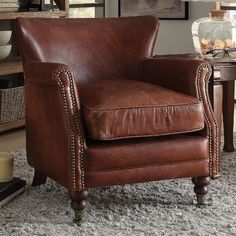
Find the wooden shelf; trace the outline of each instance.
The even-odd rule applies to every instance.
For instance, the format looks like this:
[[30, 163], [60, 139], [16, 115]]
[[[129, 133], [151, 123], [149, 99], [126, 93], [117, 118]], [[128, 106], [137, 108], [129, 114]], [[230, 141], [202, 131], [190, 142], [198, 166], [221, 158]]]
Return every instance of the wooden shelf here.
[[45, 17], [50, 18], [65, 17], [66, 14], [65, 11], [61, 11], [61, 10], [59, 11], [51, 11], [27, 12], [0, 12], [0, 20], [15, 19], [19, 17]]
[[25, 119], [21, 119], [23, 120], [19, 120], [12, 122], [0, 124], [0, 132], [6, 131], [12, 129], [21, 127], [25, 126]]
[[0, 75], [6, 75], [19, 73], [23, 72], [23, 68], [21, 60], [19, 57], [15, 57], [17, 58], [13, 58], [8, 60], [0, 61]]
[[[19, 17], [28, 18], [32, 17], [45, 18], [59, 18], [68, 16], [69, 6], [69, 0], [54, 0], [60, 10], [53, 11], [21, 12], [0, 12], [0, 20], [14, 20]], [[14, 74], [22, 73], [23, 71], [22, 61], [21, 61], [20, 57], [10, 58], [6, 60], [0, 60], [0, 76]], [[19, 120], [7, 123], [0, 124], [0, 132], [1, 132], [21, 127], [25, 126], [25, 119], [21, 119], [23, 120]]]

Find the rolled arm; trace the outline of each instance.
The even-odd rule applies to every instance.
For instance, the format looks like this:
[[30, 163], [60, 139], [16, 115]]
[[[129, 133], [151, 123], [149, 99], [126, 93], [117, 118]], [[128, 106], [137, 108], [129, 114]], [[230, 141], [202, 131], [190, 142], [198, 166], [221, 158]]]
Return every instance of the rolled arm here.
[[84, 187], [84, 174], [83, 157], [86, 145], [81, 118], [79, 101], [79, 97], [72, 73], [66, 65], [54, 63], [37, 63], [24, 64], [26, 95], [26, 124], [27, 146], [27, 156], [30, 164], [36, 169], [43, 172], [48, 176], [65, 186], [69, 188], [69, 191], [81, 191]]
[[218, 177], [219, 173], [219, 153], [220, 147], [219, 138], [219, 132], [216, 121], [214, 115], [209, 96], [208, 86], [210, 78], [212, 73], [212, 69], [210, 65], [200, 60], [193, 59], [173, 58], [164, 58], [150, 58], [145, 60], [142, 65], [142, 80], [151, 83], [170, 89], [183, 93], [196, 97], [203, 102], [204, 110], [205, 124], [205, 128], [202, 133], [209, 141], [209, 173], [212, 178]]

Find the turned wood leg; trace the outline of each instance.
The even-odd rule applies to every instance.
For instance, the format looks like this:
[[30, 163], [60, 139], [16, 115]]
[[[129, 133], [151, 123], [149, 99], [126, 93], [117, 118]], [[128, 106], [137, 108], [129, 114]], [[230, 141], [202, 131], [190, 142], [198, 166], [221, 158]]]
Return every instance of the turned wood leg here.
[[234, 148], [233, 141], [233, 132], [234, 112], [234, 81], [225, 81], [223, 84], [223, 112], [224, 132], [224, 146], [223, 150], [227, 152], [231, 152], [235, 150]]
[[32, 184], [32, 186], [36, 186], [41, 185], [46, 183], [47, 177], [47, 176], [36, 170], [35, 169], [33, 181]]
[[197, 206], [201, 207], [206, 205], [206, 196], [208, 192], [207, 184], [208, 186], [210, 182], [210, 177], [194, 177], [193, 176], [192, 181], [195, 186], [194, 187], [194, 192], [196, 193], [197, 201]]
[[74, 222], [75, 222], [80, 225], [84, 217], [85, 213], [85, 209], [87, 206], [87, 201], [86, 201], [89, 195], [89, 194], [88, 190], [84, 190], [80, 192], [77, 192], [69, 191], [69, 196], [71, 200], [71, 205], [74, 210], [75, 214], [75, 217]]

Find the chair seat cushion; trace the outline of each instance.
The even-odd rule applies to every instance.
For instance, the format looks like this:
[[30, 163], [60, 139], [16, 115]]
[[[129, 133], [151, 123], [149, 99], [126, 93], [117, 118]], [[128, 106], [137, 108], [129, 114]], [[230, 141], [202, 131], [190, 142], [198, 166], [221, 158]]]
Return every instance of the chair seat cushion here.
[[85, 124], [87, 134], [90, 139], [101, 140], [110, 140], [136, 137], [155, 136], [191, 132], [204, 129], [204, 121], [203, 104], [196, 98], [183, 94], [155, 85], [143, 82], [128, 80], [114, 79], [112, 80], [100, 80], [78, 86], [83, 117]]

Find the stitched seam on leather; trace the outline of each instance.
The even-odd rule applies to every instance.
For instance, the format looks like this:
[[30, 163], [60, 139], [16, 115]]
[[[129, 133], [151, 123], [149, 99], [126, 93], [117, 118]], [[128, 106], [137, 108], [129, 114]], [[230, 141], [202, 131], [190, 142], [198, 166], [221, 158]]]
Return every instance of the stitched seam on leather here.
[[196, 162], [207, 160], [209, 159], [207, 158], [201, 158], [203, 159], [183, 161], [173, 162], [158, 164], [145, 165], [130, 167], [120, 168], [104, 169], [91, 171], [87, 172], [89, 174], [101, 172], [107, 172], [116, 171], [125, 170], [136, 169], [143, 168], [154, 167], [163, 166], [167, 166], [175, 164], [180, 164]]
[[96, 109], [98, 110], [93, 110], [87, 106], [82, 104], [81, 104], [84, 109], [85, 107], [85, 109], [90, 111], [92, 110], [94, 112], [101, 112], [101, 111], [103, 112], [115, 110], [128, 110], [145, 109], [156, 109], [154, 108], [159, 109], [170, 109], [174, 107], [188, 106], [197, 105], [201, 105], [203, 106], [202, 102], [198, 102], [200, 103], [189, 103], [183, 104], [185, 103], [173, 105], [156, 105], [144, 107], [139, 106], [141, 107], [136, 106], [130, 107], [114, 108], [102, 109], [100, 110]]
[[[155, 137], [168, 135], [179, 134], [186, 133], [190, 133], [202, 130], [204, 127], [203, 125], [201, 128], [189, 130], [185, 131], [187, 130], [182, 131], [172, 132], [166, 133], [166, 132], [150, 135], [133, 135], [127, 136], [129, 135], [125, 136], [115, 136], [115, 137], [113, 136], [108, 139], [101, 139], [101, 137], [97, 138], [99, 140], [115, 140], [125, 138], [133, 138], [150, 137]], [[97, 137], [93, 138], [94, 139]]]
[[[209, 173], [212, 177], [213, 176], [217, 175], [219, 172], [219, 162], [218, 143], [218, 129], [217, 124], [215, 120], [214, 114], [210, 103], [210, 100], [208, 92], [208, 85], [209, 79], [211, 75], [212, 70], [209, 64], [203, 64], [199, 66], [197, 74], [196, 86], [197, 88], [197, 95], [200, 100], [203, 101], [203, 100], [200, 81], [201, 75], [202, 70], [203, 72], [203, 68], [207, 68], [208, 70], [207, 75], [206, 73], [204, 84], [205, 82], [205, 87], [204, 87], [206, 94], [206, 100], [211, 116], [215, 130], [216, 134], [215, 146], [214, 147], [215, 151], [215, 155], [213, 155], [212, 150], [213, 149], [212, 144], [213, 140], [212, 139], [212, 134], [211, 125], [204, 107], [204, 114], [207, 125], [207, 134], [209, 142], [209, 160], [210, 158], [209, 167]], [[214, 170], [213, 166], [214, 158], [216, 164]]]
[[60, 77], [62, 73], [65, 73], [69, 79], [71, 100], [72, 100], [72, 111], [77, 115], [72, 117], [76, 125], [77, 130], [80, 138], [79, 140], [80, 144], [79, 146], [80, 150], [80, 161], [81, 177], [82, 189], [86, 188], [85, 187], [84, 174], [83, 158], [84, 156], [84, 146], [85, 144], [83, 139], [81, 135], [78, 119], [76, 109], [76, 102], [73, 84], [73, 77], [69, 70], [67, 69], [61, 69], [55, 72], [55, 77], [58, 84], [60, 88], [63, 101], [64, 105], [64, 109], [66, 120], [67, 125], [69, 133], [70, 145], [70, 156], [71, 160], [72, 176], [72, 180], [71, 178], [73, 190], [74, 188], [75, 190], [77, 186], [76, 177], [76, 164], [75, 143], [75, 135], [73, 134], [69, 119], [69, 114], [67, 101], [66, 96], [65, 87]]

